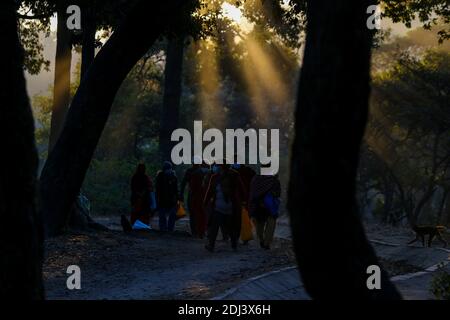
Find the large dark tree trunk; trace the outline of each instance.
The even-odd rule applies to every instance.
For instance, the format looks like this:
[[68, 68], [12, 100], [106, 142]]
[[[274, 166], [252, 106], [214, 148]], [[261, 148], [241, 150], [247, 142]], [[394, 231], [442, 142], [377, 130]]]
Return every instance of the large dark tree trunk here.
[[67, 1], [63, 0], [57, 1], [57, 37], [55, 63], [53, 103], [50, 128], [49, 153], [51, 152], [62, 130], [70, 103], [70, 81], [71, 76], [72, 44], [71, 33], [66, 24], [67, 16]]
[[25, 85], [25, 80], [23, 72], [23, 52], [18, 39], [15, 0], [0, 1], [0, 34], [3, 45], [0, 56], [0, 68], [2, 72], [2, 77], [8, 80], [0, 86], [0, 118], [2, 122], [0, 129], [0, 134], [2, 149], [6, 152], [1, 156], [0, 167], [0, 301], [12, 299], [19, 301], [34, 299], [42, 299], [44, 295], [42, 281], [42, 230], [39, 217], [35, 207], [35, 191], [38, 160], [34, 136], [34, 122]]
[[[115, 32], [97, 55], [89, 69], [88, 74], [82, 80], [69, 110], [63, 131], [48, 159], [41, 175], [40, 193], [47, 235], [55, 235], [64, 231], [72, 205], [80, 189], [90, 162], [109, 115], [111, 106], [115, 96], [122, 82], [131, 69], [161, 34], [166, 26], [174, 19], [174, 11], [183, 9], [184, 5], [190, 5], [192, 1], [170, 0], [162, 3], [141, 0], [128, 15], [126, 20]], [[141, 37], [144, 29], [145, 36]]]
[[95, 36], [96, 32], [96, 24], [94, 2], [90, 6], [88, 5], [83, 8], [82, 15], [82, 28], [83, 32], [82, 43], [82, 51], [81, 74], [81, 78], [84, 77], [89, 67], [92, 63], [94, 59], [95, 55], [95, 44], [96, 40]]
[[[95, 37], [96, 31], [95, 8], [95, 1], [92, 1], [88, 4], [84, 3], [82, 10], [82, 47], [80, 80], [86, 76], [87, 72], [95, 57], [95, 43], [96, 39]], [[88, 208], [84, 206], [79, 197], [77, 199], [71, 211], [68, 225], [72, 228], [81, 229], [85, 229], [90, 227], [99, 230], [108, 230], [108, 228], [94, 221], [91, 217]]]
[[369, 91], [370, 54], [372, 35], [366, 26], [367, 8], [373, 1], [350, 2], [345, 0], [308, 1], [307, 17], [308, 21], [305, 52], [299, 87], [299, 93], [296, 117], [296, 134], [292, 152], [288, 207], [290, 212], [294, 244], [301, 275], [308, 293], [315, 299], [397, 299], [401, 297], [383, 270], [381, 280], [381, 290], [368, 290], [366, 283], [368, 277], [367, 266], [380, 264], [368, 241], [358, 215], [355, 197], [355, 182], [361, 143], [367, 119]]
[[165, 78], [162, 114], [160, 126], [159, 147], [162, 160], [170, 160], [171, 150], [175, 143], [171, 141], [171, 135], [174, 130], [178, 128], [180, 103], [182, 91], [182, 75], [184, 46], [184, 39], [182, 37], [170, 39], [169, 38], [166, 53]]

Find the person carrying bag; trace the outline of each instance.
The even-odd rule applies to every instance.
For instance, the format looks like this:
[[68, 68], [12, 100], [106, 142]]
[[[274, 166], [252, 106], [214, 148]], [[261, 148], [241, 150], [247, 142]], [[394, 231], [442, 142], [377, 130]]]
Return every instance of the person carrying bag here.
[[256, 232], [262, 248], [269, 249], [273, 239], [277, 219], [279, 215], [281, 188], [280, 181], [276, 175], [257, 175], [251, 180], [249, 202], [249, 213], [256, 227]]

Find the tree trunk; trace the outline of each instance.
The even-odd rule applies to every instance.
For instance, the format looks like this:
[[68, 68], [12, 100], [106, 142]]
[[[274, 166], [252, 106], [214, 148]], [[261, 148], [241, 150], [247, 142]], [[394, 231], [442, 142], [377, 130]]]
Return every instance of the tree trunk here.
[[[82, 9], [82, 46], [81, 67], [80, 80], [86, 76], [87, 72], [95, 57], [95, 37], [96, 31], [95, 8], [95, 2], [92, 2], [89, 7], [85, 5]], [[71, 211], [68, 225], [72, 228], [77, 229], [85, 229], [90, 227], [99, 230], [108, 230], [108, 228], [96, 222], [91, 218], [90, 213], [83, 205], [83, 204], [78, 197]], [[85, 196], [80, 194], [79, 193], [79, 197]]]
[[368, 278], [367, 269], [369, 265], [380, 265], [373, 249], [367, 239], [358, 215], [355, 197], [355, 182], [362, 138], [367, 120], [369, 90], [370, 53], [373, 34], [366, 28], [367, 8], [373, 1], [350, 2], [343, 0], [307, 1], [307, 37], [299, 88], [299, 94], [296, 115], [296, 133], [292, 152], [288, 207], [290, 211], [294, 245], [300, 272], [308, 293], [315, 299], [401, 299], [400, 295], [389, 279], [385, 271], [381, 271], [381, 290], [369, 290], [366, 284]]
[[81, 78], [84, 77], [89, 67], [92, 63], [94, 59], [95, 55], [95, 43], [96, 39], [95, 37], [96, 31], [95, 8], [87, 6], [82, 10], [82, 27], [83, 31], [82, 44], [82, 51], [81, 74]]
[[67, 16], [66, 12], [67, 8], [67, 1], [57, 1], [57, 38], [55, 62], [54, 85], [53, 103], [50, 128], [50, 134], [48, 151], [51, 152], [54, 147], [63, 127], [70, 103], [70, 89], [71, 67], [72, 54], [71, 33], [66, 24]]
[[384, 197], [383, 218], [383, 223], [388, 223], [389, 219], [392, 214], [392, 208], [394, 196], [394, 191], [390, 182], [387, 176], [385, 176], [384, 178], [383, 176], [384, 192]]
[[444, 188], [442, 198], [440, 203], [439, 206], [437, 214], [437, 224], [444, 223], [443, 218], [442, 220], [443, 213], [446, 207], [446, 204], [448, 201], [450, 190], [450, 188]]
[[2, 122], [0, 133], [2, 149], [8, 152], [1, 156], [0, 167], [0, 300], [15, 300], [20, 301], [34, 299], [42, 299], [44, 295], [42, 280], [42, 258], [43, 254], [41, 222], [35, 207], [35, 194], [38, 160], [34, 136], [34, 122], [26, 89], [23, 68], [23, 51], [20, 44], [17, 32], [16, 10], [15, 1], [9, 0], [0, 2], [0, 34], [3, 44], [0, 61], [3, 78], [8, 79], [0, 88], [0, 118]]
[[446, 225], [449, 226], [450, 226], [450, 196], [448, 197], [447, 197], [445, 206], [445, 210], [447, 214], [446, 221]]
[[[70, 215], [70, 210], [77, 196], [80, 189], [94, 152], [109, 115], [111, 106], [115, 96], [123, 80], [135, 64], [146, 52], [173, 19], [175, 10], [180, 10], [186, 5], [191, 5], [190, 1], [174, 0], [168, 0], [163, 3], [140, 0], [128, 15], [126, 20], [114, 33], [95, 58], [86, 76], [81, 81], [80, 86], [73, 100], [61, 135], [57, 142], [44, 167], [41, 176], [40, 191], [43, 215], [45, 220], [46, 234], [50, 236], [58, 234], [64, 231]], [[142, 38], [142, 30], [146, 30], [147, 34]]]
[[413, 223], [416, 224], [420, 221], [420, 215], [424, 207], [431, 198], [437, 189], [434, 186], [434, 184], [430, 184], [430, 185], [427, 189], [424, 194], [415, 207], [413, 213]]
[[166, 52], [165, 79], [162, 114], [160, 126], [159, 147], [162, 160], [170, 160], [171, 150], [175, 143], [171, 141], [171, 135], [174, 130], [178, 128], [180, 103], [182, 91], [182, 75], [184, 46], [184, 38], [179, 38], [169, 39]]

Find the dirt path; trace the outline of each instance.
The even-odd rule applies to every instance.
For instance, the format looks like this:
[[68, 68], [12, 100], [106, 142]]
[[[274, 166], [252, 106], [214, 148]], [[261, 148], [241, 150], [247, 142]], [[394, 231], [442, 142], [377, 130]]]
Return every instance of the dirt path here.
[[[244, 279], [272, 270], [295, 264], [290, 241], [278, 239], [274, 242], [272, 250], [268, 251], [260, 249], [255, 240], [246, 246], [239, 246], [238, 252], [233, 252], [228, 244], [218, 240], [216, 252], [210, 253], [204, 249], [205, 240], [193, 239], [182, 230], [171, 235], [154, 232], [145, 234], [124, 234], [119, 231], [96, 233], [78, 233], [52, 239], [46, 242], [46, 257], [44, 265], [44, 273], [47, 298], [52, 299], [208, 299], [232, 287]], [[68, 266], [75, 264], [81, 268], [81, 290], [68, 290], [66, 286], [67, 275], [66, 270]]]
[[[177, 222], [177, 232], [173, 234], [161, 234], [155, 231], [141, 234], [123, 234], [117, 219], [106, 218], [98, 220], [114, 231], [97, 233], [74, 233], [46, 241], [46, 257], [44, 265], [44, 275], [48, 299], [207, 299], [217, 296], [238, 285], [244, 280], [272, 271], [296, 265], [291, 242], [288, 222], [280, 220], [276, 233], [277, 237], [270, 251], [261, 250], [255, 240], [246, 246], [240, 245], [237, 253], [232, 251], [229, 244], [218, 240], [216, 252], [210, 253], [204, 249], [205, 240], [194, 239], [189, 236], [187, 219]], [[372, 244], [378, 248], [381, 262], [391, 276], [414, 273], [425, 269], [446, 254], [438, 249], [432, 250], [418, 246], [409, 246], [407, 251], [402, 249], [412, 236], [410, 230], [390, 229], [386, 227], [367, 226], [368, 237], [376, 241]], [[78, 265], [81, 269], [81, 290], [68, 290], [66, 286], [67, 275], [66, 270], [69, 265]], [[397, 244], [389, 246], [377, 245], [377, 240]], [[155, 228], [158, 221], [153, 221]], [[409, 284], [405, 281], [402, 285]]]

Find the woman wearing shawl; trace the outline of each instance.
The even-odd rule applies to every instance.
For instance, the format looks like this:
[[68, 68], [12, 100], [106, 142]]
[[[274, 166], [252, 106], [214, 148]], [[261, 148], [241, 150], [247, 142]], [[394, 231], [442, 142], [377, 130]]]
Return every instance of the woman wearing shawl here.
[[206, 215], [203, 206], [204, 193], [203, 182], [204, 178], [208, 171], [208, 170], [202, 163], [202, 159], [195, 155], [194, 164], [186, 171], [181, 184], [180, 199], [184, 203], [184, 192], [187, 185], [188, 189], [187, 206], [189, 211], [191, 234], [195, 237], [203, 238], [206, 231]]
[[131, 217], [131, 225], [133, 225], [137, 219], [149, 226], [150, 220], [150, 215], [152, 210], [155, 206], [154, 196], [153, 189], [153, 185], [150, 177], [146, 173], [146, 168], [144, 163], [140, 163], [137, 167], [136, 171], [131, 180], [131, 204], [132, 208]]

